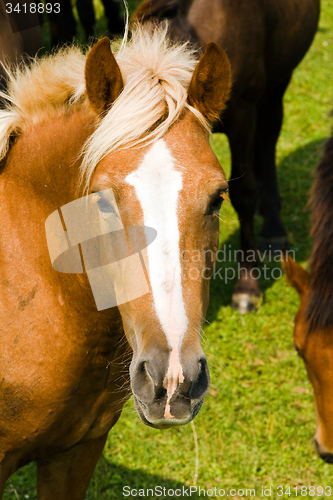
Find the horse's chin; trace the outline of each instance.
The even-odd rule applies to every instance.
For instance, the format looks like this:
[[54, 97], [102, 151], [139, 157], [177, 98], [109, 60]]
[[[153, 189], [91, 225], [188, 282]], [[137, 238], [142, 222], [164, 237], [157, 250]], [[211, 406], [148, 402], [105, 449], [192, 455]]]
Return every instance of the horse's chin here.
[[174, 419], [170, 419], [160, 420], [157, 422], [152, 422], [146, 417], [144, 409], [139, 399], [134, 395], [134, 399], [135, 407], [140, 418], [143, 423], [148, 426], [153, 428], [162, 430], [163, 429], [168, 429], [176, 426], [185, 425], [190, 422], [194, 418], [198, 411], [194, 413], [184, 420]]

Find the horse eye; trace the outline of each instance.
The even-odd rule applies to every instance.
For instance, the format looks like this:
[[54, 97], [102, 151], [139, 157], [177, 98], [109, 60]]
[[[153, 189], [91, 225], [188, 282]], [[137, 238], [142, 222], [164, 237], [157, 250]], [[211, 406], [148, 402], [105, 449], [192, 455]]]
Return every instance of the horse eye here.
[[294, 347], [296, 351], [298, 356], [303, 359], [303, 356], [300, 350], [296, 344], [294, 342]]
[[209, 215], [218, 214], [221, 208], [221, 206], [224, 200], [223, 199], [221, 195], [222, 194], [218, 194], [209, 205], [209, 212], [208, 210]]
[[97, 202], [100, 212], [105, 213], [110, 213], [114, 212], [114, 210], [112, 206], [105, 198], [101, 197], [100, 198]]

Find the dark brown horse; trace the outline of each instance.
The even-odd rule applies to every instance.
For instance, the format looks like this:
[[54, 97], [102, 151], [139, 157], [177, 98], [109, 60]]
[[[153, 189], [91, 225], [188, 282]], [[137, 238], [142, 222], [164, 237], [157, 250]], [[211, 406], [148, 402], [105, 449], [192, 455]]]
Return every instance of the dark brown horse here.
[[[27, 15], [22, 11], [9, 17], [6, 11], [5, 1], [0, 0], [0, 63], [13, 63], [20, 61], [24, 55], [35, 56], [42, 45], [38, 14], [29, 14], [29, 22], [32, 26], [27, 29]], [[4, 89], [6, 85], [6, 74], [3, 68], [0, 64], [0, 89]], [[29, 9], [31, 1], [25, 2]]]
[[170, 20], [170, 28], [173, 38], [191, 40], [203, 49], [209, 41], [213, 41], [226, 51], [231, 64], [233, 85], [231, 99], [217, 131], [225, 132], [228, 136], [232, 157], [232, 170], [230, 186], [230, 197], [240, 219], [240, 231], [241, 255], [239, 269], [239, 280], [233, 293], [233, 305], [243, 312], [250, 310], [256, 305], [260, 296], [260, 289], [251, 270], [258, 265], [255, 261], [257, 249], [254, 232], [253, 221], [255, 211], [258, 206], [264, 219], [261, 234], [266, 250], [280, 248], [287, 243], [286, 233], [280, 218], [280, 201], [277, 183], [275, 160], [275, 150], [282, 123], [283, 111], [282, 99], [293, 71], [308, 50], [316, 31], [319, 15], [319, 0], [209, 0], [209, 6], [207, 0], [145, 0], [133, 15], [141, 20], [154, 18]]
[[301, 303], [295, 319], [294, 342], [296, 349], [304, 361], [309, 378], [313, 386], [316, 410], [317, 429], [315, 437], [315, 446], [320, 456], [329, 463], [333, 463], [333, 309], [332, 305], [333, 297], [333, 223], [333, 136], [326, 143], [324, 156], [318, 165], [316, 171], [317, 175], [312, 194], [312, 232], [314, 244], [310, 260], [310, 274], [289, 257], [283, 265], [289, 282], [299, 293]]
[[[72, 8], [72, 4], [70, 0], [61, 0], [61, 9], [59, 13], [52, 11], [48, 16], [51, 26], [51, 37], [53, 47], [65, 43], [71, 43], [76, 33], [76, 22]], [[117, 35], [122, 33], [124, 29], [124, 20], [121, 14], [120, 3], [116, 0], [102, 0], [104, 8], [104, 12], [108, 22], [108, 30], [110, 35]], [[95, 37], [95, 21], [96, 21], [94, 8], [92, 0], [76, 0], [76, 8], [87, 38], [91, 38]]]
[[[199, 62], [187, 46], [171, 46], [162, 27], [149, 34], [138, 27], [129, 45], [123, 44], [115, 58], [111, 52], [109, 39], [105, 38], [93, 47], [86, 58], [77, 48], [67, 49], [15, 74], [10, 80], [6, 109], [0, 112], [0, 221], [0, 499], [7, 479], [17, 468], [36, 460], [38, 500], [82, 500], [110, 429], [117, 421], [131, 388], [137, 410], [143, 422], [157, 428], [184, 424], [192, 420], [199, 410], [209, 386], [209, 371], [201, 345], [201, 327], [208, 303], [209, 281], [218, 244], [219, 226], [218, 215], [227, 186], [224, 173], [209, 145], [210, 124], [223, 110], [230, 88], [230, 67], [224, 52], [212, 42]], [[154, 232], [154, 238], [148, 242], [149, 228]], [[113, 254], [112, 240], [119, 243]], [[110, 307], [115, 296], [117, 307]]]

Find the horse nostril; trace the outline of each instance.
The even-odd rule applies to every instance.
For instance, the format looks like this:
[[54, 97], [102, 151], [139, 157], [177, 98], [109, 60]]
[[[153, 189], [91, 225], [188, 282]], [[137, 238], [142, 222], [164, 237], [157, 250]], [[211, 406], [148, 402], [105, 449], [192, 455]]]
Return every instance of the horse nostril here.
[[333, 454], [329, 453], [324, 453], [320, 454], [320, 457], [327, 463], [332, 464], [333, 462]]
[[209, 375], [208, 365], [205, 357], [202, 357], [199, 361], [199, 369], [197, 375], [192, 384], [191, 389], [189, 395], [190, 399], [198, 399], [203, 397], [205, 393], [208, 389], [210, 380]]
[[155, 383], [154, 378], [154, 374], [152, 369], [150, 369], [149, 363], [150, 362], [145, 360], [140, 363], [139, 366], [140, 371], [146, 375], [153, 383]]
[[166, 395], [167, 394], [167, 390], [162, 386], [164, 385], [158, 386], [155, 385], [155, 398], [156, 400], [160, 400], [164, 398]]
[[314, 438], [314, 444], [317, 452], [322, 460], [323, 460], [327, 463], [332, 464], [333, 462], [333, 454], [329, 452], [324, 452], [321, 447], [316, 438]]
[[146, 376], [153, 383], [154, 391], [154, 398], [155, 400], [159, 400], [164, 398], [167, 392], [163, 385], [163, 378], [159, 373], [155, 373], [151, 364], [149, 361], [144, 361], [140, 363], [139, 368], [140, 372]]

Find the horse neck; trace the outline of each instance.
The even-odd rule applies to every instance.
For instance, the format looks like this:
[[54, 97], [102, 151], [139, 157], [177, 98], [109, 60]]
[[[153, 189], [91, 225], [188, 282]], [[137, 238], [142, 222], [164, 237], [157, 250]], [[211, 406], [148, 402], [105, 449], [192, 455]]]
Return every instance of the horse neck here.
[[[76, 111], [69, 115], [58, 115], [30, 127], [19, 136], [11, 148], [0, 176], [0, 217], [3, 236], [0, 241], [0, 254], [4, 257], [0, 262], [0, 274], [17, 289], [17, 295], [25, 296], [32, 283], [37, 283], [41, 279], [46, 283], [54, 284], [57, 280], [65, 283], [65, 275], [54, 275], [51, 265], [45, 235], [45, 221], [50, 214], [75, 198], [79, 175], [79, 162], [77, 158], [84, 142], [92, 131], [93, 117], [86, 113]], [[88, 288], [82, 275], [69, 275], [77, 288], [84, 294]]]
[[39, 205], [48, 212], [48, 206], [57, 209], [63, 204], [73, 200], [78, 185], [79, 173], [79, 156], [82, 146], [93, 129], [93, 116], [81, 111], [75, 111], [69, 115], [61, 114], [42, 121], [25, 130], [15, 142], [10, 151], [1, 178], [18, 188], [25, 187], [37, 196]]
[[316, 179], [312, 193], [311, 205], [312, 209], [312, 226], [313, 248], [310, 260], [310, 289], [308, 311], [308, 317], [312, 319], [313, 324], [320, 327], [330, 326], [333, 325], [333, 311], [331, 304], [333, 293], [333, 268], [332, 264], [333, 250], [333, 199], [332, 195], [333, 189], [333, 136], [326, 143], [324, 156], [316, 168]]

